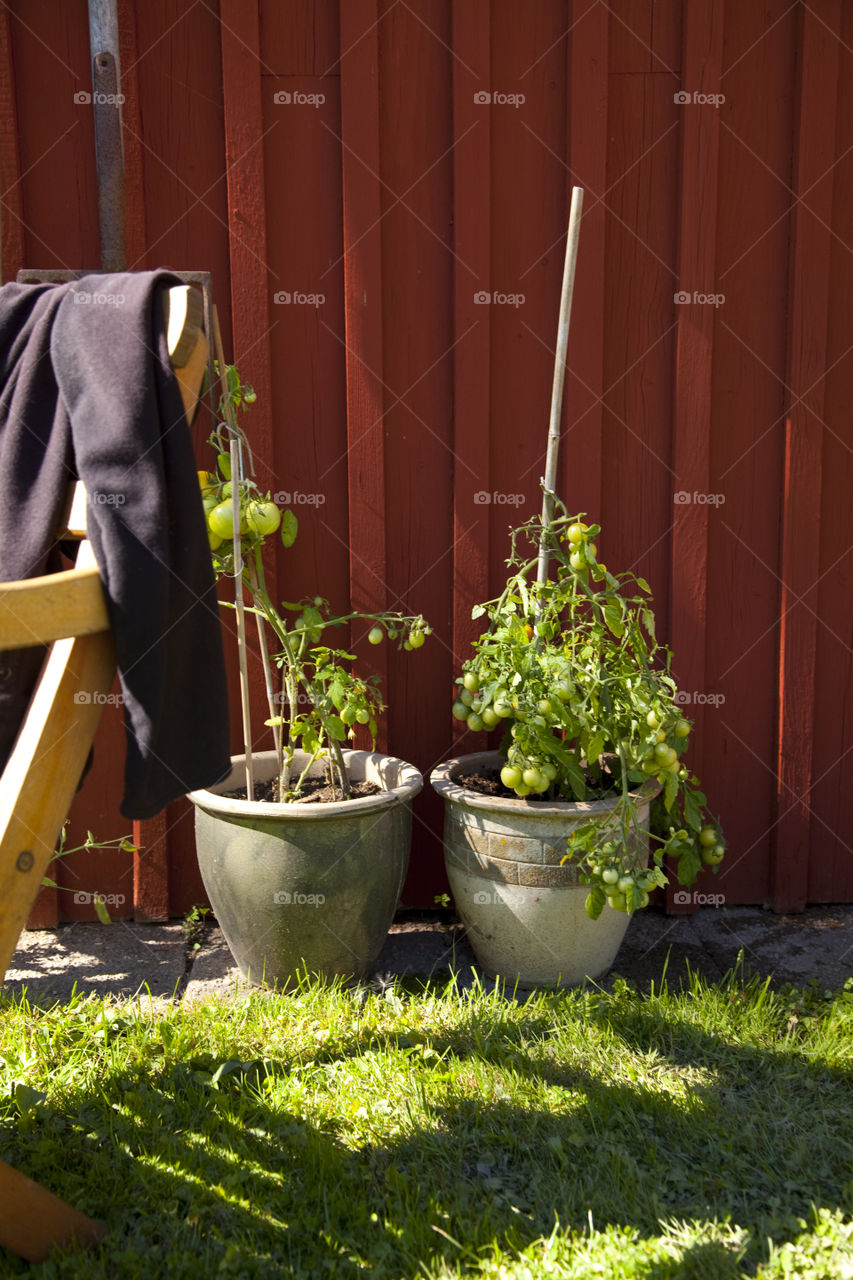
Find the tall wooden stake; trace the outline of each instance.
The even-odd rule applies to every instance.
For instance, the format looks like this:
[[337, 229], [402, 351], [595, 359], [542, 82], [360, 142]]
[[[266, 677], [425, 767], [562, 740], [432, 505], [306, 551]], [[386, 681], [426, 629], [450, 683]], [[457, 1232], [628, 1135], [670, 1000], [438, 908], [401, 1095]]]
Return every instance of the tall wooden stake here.
[[583, 188], [573, 187], [562, 286], [548, 437], [541, 522], [543, 527], [538, 560], [537, 580], [540, 584], [546, 582], [548, 569], [548, 557], [545, 529], [553, 515], [566, 359], [583, 198]]
[[[231, 430], [230, 447], [232, 483], [232, 524], [237, 536], [233, 538], [235, 577], [235, 593], [242, 717], [246, 776], [247, 799], [254, 800], [254, 792], [251, 725], [248, 680], [246, 630], [243, 595], [241, 542], [239, 534], [240, 520], [240, 482], [243, 477], [242, 453], [236, 431]], [[224, 378], [226, 367], [217, 310], [214, 305], [212, 322], [215, 347], [220, 379]], [[226, 409], [226, 418], [229, 429], [234, 428], [233, 413], [229, 404]]]

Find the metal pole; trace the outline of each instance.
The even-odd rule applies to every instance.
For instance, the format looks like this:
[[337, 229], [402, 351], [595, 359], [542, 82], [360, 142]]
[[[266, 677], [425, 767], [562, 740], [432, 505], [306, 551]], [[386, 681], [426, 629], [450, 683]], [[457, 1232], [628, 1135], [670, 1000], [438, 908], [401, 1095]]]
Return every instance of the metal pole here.
[[537, 570], [537, 581], [541, 584], [547, 580], [548, 556], [544, 531], [553, 514], [563, 396], [566, 359], [583, 198], [583, 188], [573, 187], [562, 285], [548, 436], [541, 522], [543, 527]]

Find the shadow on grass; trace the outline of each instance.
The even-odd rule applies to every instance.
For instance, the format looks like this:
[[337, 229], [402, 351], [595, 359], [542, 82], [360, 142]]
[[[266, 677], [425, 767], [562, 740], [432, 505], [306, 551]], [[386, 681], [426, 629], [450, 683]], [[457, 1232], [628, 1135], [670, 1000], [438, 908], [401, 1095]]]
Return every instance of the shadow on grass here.
[[[853, 1144], [853, 1074], [785, 1039], [758, 1048], [691, 1021], [683, 1005], [662, 1006], [624, 989], [616, 999], [603, 995], [541, 997], [521, 1009], [499, 1000], [455, 1004], [452, 1024], [440, 1036], [406, 1032], [345, 1037], [298, 1062], [229, 1063], [204, 1055], [176, 1062], [163, 1044], [160, 1069], [105, 1066], [98, 1095], [66, 1090], [61, 1111], [38, 1105], [13, 1127], [0, 1125], [6, 1158], [109, 1225], [111, 1235], [93, 1256], [67, 1256], [43, 1269], [44, 1277], [251, 1275], [415, 1276], [454, 1268], [472, 1273], [500, 1252], [508, 1259], [554, 1231], [631, 1230], [648, 1240], [660, 1237], [665, 1222], [724, 1220], [743, 1235], [744, 1250], [715, 1240], [687, 1240], [675, 1261], [650, 1258], [632, 1274], [660, 1279], [754, 1275], [766, 1236], [780, 1244], [801, 1234], [814, 1206], [850, 1212]], [[399, 1096], [378, 1096], [337, 1098], [350, 1122], [321, 1103], [353, 1058], [382, 1065], [388, 1052], [409, 1053], [417, 1062], [418, 1119]], [[560, 1031], [569, 1019], [587, 1031], [562, 1057]], [[736, 1006], [745, 989], [731, 979], [719, 996]], [[274, 1095], [284, 1078], [293, 1086], [290, 1112]], [[1, 1275], [25, 1274], [26, 1267], [10, 1259]], [[315, 1119], [299, 1118], [300, 1098]], [[389, 1113], [399, 1121], [389, 1138]]]

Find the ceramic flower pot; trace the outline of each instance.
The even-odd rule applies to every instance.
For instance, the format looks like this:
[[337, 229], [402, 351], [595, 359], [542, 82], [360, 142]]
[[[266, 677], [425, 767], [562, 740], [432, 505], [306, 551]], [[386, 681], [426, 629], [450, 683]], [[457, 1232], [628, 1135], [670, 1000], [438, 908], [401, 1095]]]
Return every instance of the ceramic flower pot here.
[[[381, 794], [331, 803], [273, 803], [230, 799], [224, 794], [239, 787], [245, 778], [243, 756], [232, 757], [232, 775], [211, 789], [189, 793], [195, 809], [196, 845], [202, 876], [213, 910], [241, 972], [252, 981], [287, 988], [293, 986], [299, 974], [364, 976], [371, 973], [395, 913], [408, 865], [411, 831], [411, 800], [422, 790], [422, 776], [414, 767], [397, 758], [364, 751], [343, 752], [351, 781], [375, 781], [382, 789]], [[263, 782], [276, 774], [275, 752], [254, 755], [255, 778]], [[297, 752], [295, 769], [303, 768], [308, 758]], [[323, 764], [319, 761], [310, 772], [322, 774]]]
[[[589, 919], [584, 908], [589, 888], [579, 883], [577, 866], [561, 862], [571, 830], [590, 821], [609, 822], [616, 801], [538, 802], [487, 796], [459, 785], [458, 776], [503, 763], [498, 752], [484, 752], [451, 759], [432, 771], [431, 784], [445, 801], [444, 842], [446, 866], [456, 907], [476, 956], [485, 972], [523, 987], [573, 985], [601, 976], [611, 967], [626, 932], [630, 917], [607, 906], [597, 920]], [[638, 826], [647, 833], [650, 805], [659, 787], [654, 781], [636, 793]], [[642, 849], [648, 859], [648, 839]]]

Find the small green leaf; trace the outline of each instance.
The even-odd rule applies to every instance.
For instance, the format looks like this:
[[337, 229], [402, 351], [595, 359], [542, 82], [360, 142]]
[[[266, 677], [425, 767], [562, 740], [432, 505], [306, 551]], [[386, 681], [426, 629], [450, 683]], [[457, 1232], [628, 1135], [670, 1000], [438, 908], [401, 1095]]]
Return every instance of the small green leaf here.
[[281, 537], [282, 543], [285, 548], [290, 548], [295, 542], [298, 530], [298, 521], [296, 516], [290, 509], [286, 509], [282, 514], [281, 525]]
[[477, 605], [472, 608], [471, 619], [476, 619], [482, 616], [486, 611], [483, 605]]
[[651, 593], [651, 589], [647, 581], [643, 577], [638, 577], [636, 580], [639, 587], [646, 593], [650, 595]]
[[642, 616], [643, 624], [647, 632], [654, 642], [656, 639], [654, 613], [649, 609], [642, 609]]
[[606, 903], [606, 896], [600, 885], [596, 884], [592, 886], [585, 903], [586, 914], [592, 920], [598, 919]]
[[670, 813], [678, 792], [678, 781], [677, 776], [673, 773], [668, 773], [666, 778], [664, 800], [666, 811]]
[[609, 629], [617, 638], [621, 638], [624, 631], [624, 624], [622, 616], [622, 610], [617, 601], [608, 601], [604, 607], [604, 613], [605, 621]]
[[92, 899], [99, 921], [103, 924], [108, 925], [112, 923], [111, 918], [102, 897], [97, 894], [93, 894]]
[[337, 741], [345, 741], [347, 737], [347, 727], [338, 715], [331, 715], [326, 718], [325, 727], [326, 731], [329, 737]]

